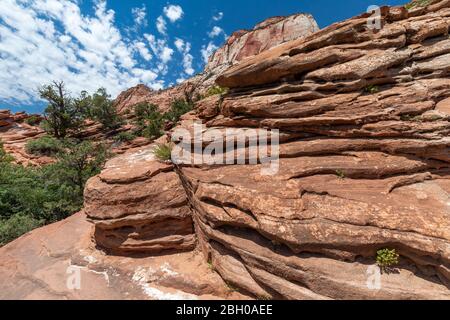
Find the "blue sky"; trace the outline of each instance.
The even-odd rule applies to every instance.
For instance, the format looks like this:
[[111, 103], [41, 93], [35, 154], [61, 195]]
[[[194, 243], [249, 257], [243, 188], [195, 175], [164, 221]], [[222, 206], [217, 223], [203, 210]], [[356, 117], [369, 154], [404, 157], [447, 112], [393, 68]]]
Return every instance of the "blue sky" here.
[[371, 5], [401, 5], [407, 0], [347, 0], [343, 1], [329, 0], [238, 0], [177, 0], [171, 1], [141, 0], [3, 0], [0, 12], [0, 109], [6, 108], [16, 111], [41, 112], [46, 105], [37, 98], [37, 88], [42, 84], [55, 80], [64, 80], [69, 90], [75, 94], [84, 89], [91, 92], [100, 87], [105, 87], [114, 96], [123, 90], [139, 83], [144, 83], [155, 89], [168, 87], [201, 71], [209, 54], [224, 43], [226, 36], [239, 29], [251, 29], [254, 25], [271, 16], [286, 15], [303, 12], [312, 14], [321, 28], [361, 13]]

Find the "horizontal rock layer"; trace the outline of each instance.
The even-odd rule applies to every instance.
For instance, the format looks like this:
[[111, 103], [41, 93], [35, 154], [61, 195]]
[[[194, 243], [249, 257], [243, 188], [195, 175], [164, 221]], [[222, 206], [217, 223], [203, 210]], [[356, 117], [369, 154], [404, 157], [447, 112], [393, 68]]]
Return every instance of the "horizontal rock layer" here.
[[[241, 129], [279, 129], [281, 134], [279, 172], [273, 176], [262, 176], [261, 164], [249, 165], [191, 167], [185, 164], [177, 168], [191, 204], [200, 248], [218, 273], [235, 286], [260, 298], [311, 299], [450, 299], [450, 112], [449, 46], [450, 6], [449, 1], [434, 1], [430, 6], [409, 11], [402, 7], [382, 8], [382, 29], [375, 33], [367, 28], [367, 14], [331, 26], [303, 39], [291, 41], [247, 59], [227, 70], [217, 80], [219, 85], [229, 87], [231, 92], [221, 98], [210, 98], [198, 103], [198, 115], [210, 130]], [[383, 274], [379, 291], [367, 287], [369, 267], [375, 264], [376, 251], [383, 248], [393, 248], [400, 254], [400, 262], [391, 274]]]
[[173, 250], [183, 251], [193, 249], [195, 244], [195, 237], [193, 233], [193, 225], [185, 194], [178, 177], [173, 171], [173, 165], [161, 163], [153, 159], [152, 145], [132, 154], [126, 153], [109, 161], [101, 174], [89, 180], [85, 190], [85, 211], [88, 217], [95, 225], [94, 239], [98, 245], [110, 252], [118, 254], [147, 253], [158, 253], [162, 251]]

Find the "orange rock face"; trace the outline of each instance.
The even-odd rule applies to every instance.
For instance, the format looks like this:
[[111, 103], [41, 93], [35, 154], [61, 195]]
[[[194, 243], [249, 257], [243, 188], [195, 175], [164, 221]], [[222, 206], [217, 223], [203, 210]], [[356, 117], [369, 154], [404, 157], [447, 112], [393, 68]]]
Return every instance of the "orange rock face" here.
[[40, 127], [29, 125], [23, 121], [30, 116], [24, 113], [12, 114], [9, 110], [0, 110], [0, 142], [2, 142], [6, 152], [14, 157], [14, 162], [25, 165], [41, 165], [46, 164], [52, 161], [49, 157], [39, 157], [28, 154], [25, 150], [25, 146], [28, 141], [42, 136], [44, 132]]
[[[200, 104], [199, 114], [208, 128], [222, 130], [229, 128], [280, 129], [282, 137], [291, 137], [281, 142], [279, 172], [273, 176], [261, 176], [261, 165], [244, 165], [191, 167], [184, 165], [177, 169], [185, 187], [193, 210], [193, 218], [199, 246], [220, 275], [234, 285], [257, 296], [290, 299], [450, 299], [450, 293], [450, 119], [447, 109], [450, 87], [448, 76], [450, 7], [436, 5], [409, 13], [405, 8], [384, 8], [383, 13], [383, 29], [376, 33], [366, 29], [367, 17], [361, 16], [333, 25], [306, 38], [289, 42], [242, 61], [219, 76], [218, 84], [232, 89], [221, 99], [207, 99]], [[376, 290], [367, 285], [369, 266], [374, 265], [377, 249], [394, 248], [401, 257], [394, 274], [381, 274], [381, 286]]]
[[[367, 28], [367, 15], [352, 18], [305, 37], [295, 37], [264, 51], [255, 39], [266, 39], [264, 28], [279, 29], [280, 24], [289, 30], [290, 25], [276, 18], [260, 25], [245, 38], [245, 32], [236, 33], [227, 48], [250, 40], [249, 48], [232, 56], [241, 58], [217, 78], [217, 84], [230, 88], [226, 95], [209, 97], [198, 102], [195, 111], [183, 117], [181, 124], [167, 135], [173, 137], [177, 129], [194, 130], [192, 120], [201, 120], [206, 127], [202, 132], [224, 133], [228, 129], [250, 129], [255, 135], [270, 129], [280, 130], [279, 169], [274, 175], [263, 175], [262, 164], [209, 165], [205, 163], [196, 165], [162, 163], [154, 159], [151, 145], [128, 152], [110, 161], [103, 172], [89, 181], [85, 191], [85, 211], [94, 228], [93, 239], [106, 253], [131, 256], [138, 254], [158, 255], [175, 251], [182, 252], [196, 248], [203, 253], [204, 262], [199, 264], [199, 271], [207, 264], [231, 286], [260, 299], [450, 299], [450, 116], [448, 110], [450, 96], [449, 63], [450, 2], [432, 1], [431, 6], [409, 10], [402, 7], [382, 8], [382, 29], [375, 33]], [[382, 274], [376, 264], [377, 251], [384, 248], [396, 250], [400, 257], [398, 263]], [[192, 80], [182, 85], [160, 93], [148, 92], [143, 88], [131, 89], [150, 101], [169, 101], [171, 90], [181, 93]], [[219, 52], [211, 59], [219, 65], [228, 59]], [[120, 100], [124, 106], [138, 100], [124, 94]], [[300, 20], [314, 27], [306, 15], [288, 21]], [[153, 279], [136, 270], [136, 279]], [[104, 258], [114, 265], [119, 257], [112, 256]], [[250, 135], [241, 149], [249, 149]], [[188, 146], [193, 141], [181, 139]], [[174, 256], [162, 256], [169, 261]], [[252, 159], [249, 151], [245, 160]]]
[[108, 162], [103, 172], [89, 181], [85, 190], [85, 210], [87, 215], [95, 225], [95, 240], [97, 244], [111, 252], [120, 254], [139, 253], [156, 253], [169, 250], [185, 251], [195, 248], [195, 238], [190, 210], [187, 205], [187, 199], [179, 178], [173, 171], [173, 165], [155, 161], [151, 146], [134, 153], [121, 155]]
[[248, 57], [254, 56], [260, 53], [283, 43], [309, 35], [319, 30], [317, 23], [312, 16], [305, 14], [298, 14], [286, 17], [274, 17], [266, 20], [255, 26], [253, 30], [240, 30], [233, 33], [224, 46], [216, 51], [210, 58], [205, 71], [209, 71], [224, 65], [228, 66], [233, 65]]

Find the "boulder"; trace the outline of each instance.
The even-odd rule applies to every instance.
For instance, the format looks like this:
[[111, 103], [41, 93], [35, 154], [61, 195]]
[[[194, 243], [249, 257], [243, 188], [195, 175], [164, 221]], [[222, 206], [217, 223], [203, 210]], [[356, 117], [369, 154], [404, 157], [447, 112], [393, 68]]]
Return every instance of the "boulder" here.
[[153, 145], [145, 147], [140, 150], [123, 154], [109, 161], [100, 175], [92, 178], [88, 181], [84, 194], [86, 215], [95, 225], [94, 239], [97, 245], [110, 252], [123, 255], [139, 253], [159, 253], [163, 251], [184, 251], [193, 249], [195, 245], [195, 238], [190, 210], [187, 205], [187, 200], [184, 190], [178, 177], [173, 170], [173, 165], [157, 161], [152, 153]]

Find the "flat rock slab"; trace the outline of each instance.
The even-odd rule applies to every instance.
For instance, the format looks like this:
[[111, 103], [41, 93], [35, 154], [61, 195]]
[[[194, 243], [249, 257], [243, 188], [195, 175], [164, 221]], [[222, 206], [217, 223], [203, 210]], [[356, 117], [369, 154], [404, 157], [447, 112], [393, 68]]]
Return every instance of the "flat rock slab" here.
[[[208, 268], [199, 253], [192, 252], [163, 256], [134, 258], [130, 257], [107, 256], [93, 246], [91, 240], [93, 225], [87, 222], [83, 212], [74, 215], [63, 221], [34, 230], [0, 249], [0, 299], [92, 299], [97, 300], [110, 299], [114, 300], [133, 299], [241, 299], [246, 297], [230, 291], [218, 275]], [[80, 282], [75, 279], [79, 275]], [[79, 289], [75, 288], [79, 282]]]

